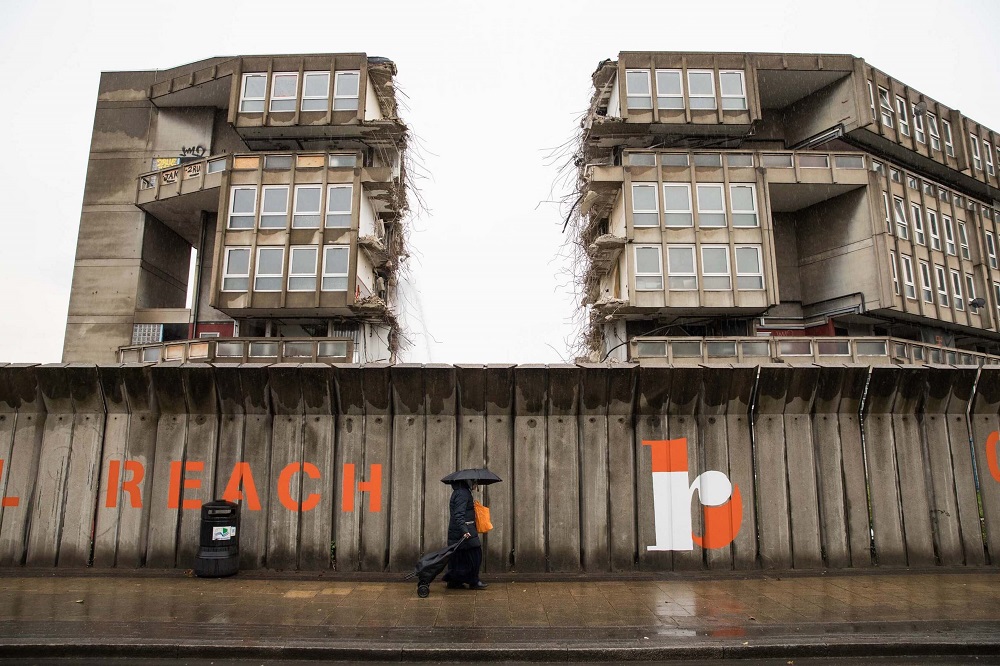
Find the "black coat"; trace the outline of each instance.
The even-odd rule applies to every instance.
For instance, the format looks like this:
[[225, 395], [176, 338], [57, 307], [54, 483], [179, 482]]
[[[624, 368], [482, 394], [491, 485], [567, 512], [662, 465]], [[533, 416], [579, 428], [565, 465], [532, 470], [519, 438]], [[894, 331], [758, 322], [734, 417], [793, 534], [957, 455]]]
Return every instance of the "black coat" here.
[[471, 535], [458, 549], [462, 550], [481, 546], [481, 542], [476, 529], [475, 520], [474, 500], [471, 490], [463, 483], [455, 483], [453, 492], [450, 501], [450, 517], [448, 531], [448, 540], [449, 546], [461, 540], [463, 535], [467, 533]]

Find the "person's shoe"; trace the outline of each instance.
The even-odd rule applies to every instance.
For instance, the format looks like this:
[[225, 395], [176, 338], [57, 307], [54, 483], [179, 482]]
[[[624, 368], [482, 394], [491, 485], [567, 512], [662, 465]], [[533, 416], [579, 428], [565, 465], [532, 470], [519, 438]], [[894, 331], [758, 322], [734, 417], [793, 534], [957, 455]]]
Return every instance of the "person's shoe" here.
[[464, 585], [462, 583], [454, 582], [448, 582], [446, 585], [446, 589], [464, 589]]
[[484, 590], [488, 588], [488, 584], [478, 580], [475, 584], [470, 584], [470, 589], [475, 590]]

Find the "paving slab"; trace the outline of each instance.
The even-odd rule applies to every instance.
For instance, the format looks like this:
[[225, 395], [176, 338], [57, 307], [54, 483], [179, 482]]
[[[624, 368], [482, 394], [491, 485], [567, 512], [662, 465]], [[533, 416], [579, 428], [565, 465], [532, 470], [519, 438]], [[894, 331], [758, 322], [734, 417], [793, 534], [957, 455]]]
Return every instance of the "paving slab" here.
[[223, 579], [201, 579], [180, 571], [109, 571], [17, 568], [0, 570], [0, 657], [5, 659], [134, 658], [389, 661], [595, 661], [916, 657], [994, 657], [1000, 654], [1000, 572], [990, 568], [906, 571], [712, 574], [705, 572], [590, 579], [579, 576], [495, 576], [485, 591], [446, 590], [441, 582], [433, 584], [430, 598], [418, 598], [415, 586], [393, 577], [250, 572]]

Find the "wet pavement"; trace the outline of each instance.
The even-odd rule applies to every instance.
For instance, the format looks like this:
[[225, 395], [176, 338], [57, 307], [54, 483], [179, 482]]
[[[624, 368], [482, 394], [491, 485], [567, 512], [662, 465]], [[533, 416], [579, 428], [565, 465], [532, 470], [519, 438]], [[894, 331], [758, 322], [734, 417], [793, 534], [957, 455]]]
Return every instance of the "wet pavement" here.
[[596, 580], [508, 576], [494, 578], [486, 591], [447, 590], [437, 581], [428, 599], [418, 598], [415, 585], [393, 578], [354, 580], [334, 574], [320, 576], [243, 573], [230, 579], [198, 579], [180, 572], [83, 572], [0, 569], [0, 658], [37, 661], [70, 657], [169, 658], [181, 659], [261, 660], [435, 661], [474, 660], [588, 661], [747, 659], [862, 658], [963, 658], [939, 663], [1000, 663], [1000, 611], [1000, 572], [988, 569], [936, 570], [932, 572], [776, 574], [676, 574]]

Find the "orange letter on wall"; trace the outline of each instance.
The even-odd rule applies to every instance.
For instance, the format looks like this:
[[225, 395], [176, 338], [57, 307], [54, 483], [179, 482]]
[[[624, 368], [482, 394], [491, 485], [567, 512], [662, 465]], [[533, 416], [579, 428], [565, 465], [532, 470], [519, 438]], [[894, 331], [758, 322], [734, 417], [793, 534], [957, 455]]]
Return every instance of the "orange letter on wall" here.
[[991, 475], [995, 481], [1000, 482], [1000, 463], [998, 463], [998, 444], [1000, 444], [1000, 432], [994, 431], [988, 437], [986, 443], [986, 452], [987, 464]]
[[[370, 480], [357, 483], [357, 491], [369, 493], [369, 512], [381, 512], [381, 464], [373, 464], [370, 469]], [[355, 474], [355, 464], [346, 463], [344, 467], [344, 471], [342, 487], [342, 512], [354, 512]]]
[[[129, 495], [130, 507], [135, 508], [142, 508], [141, 492], [139, 486], [144, 477], [144, 467], [140, 462], [132, 460], [125, 460], [125, 471], [132, 474], [130, 479], [121, 483], [121, 490]], [[121, 470], [121, 461], [111, 460], [109, 464], [109, 468], [106, 501], [106, 508], [117, 508], [117, 503]]]
[[283, 506], [292, 511], [309, 511], [317, 506], [321, 498], [319, 494], [315, 493], [310, 494], [301, 505], [294, 500], [291, 495], [291, 482], [293, 475], [301, 471], [313, 479], [319, 479], [321, 475], [317, 467], [311, 463], [301, 463], [295, 462], [286, 466], [279, 475], [278, 486], [278, 495]]
[[[19, 505], [19, 497], [13, 496], [4, 496], [0, 502], [0, 506], [5, 507], [15, 507]], [[2, 477], [3, 465], [4, 461], [0, 458], [0, 477]]]
[[[181, 476], [182, 462], [178, 461], [171, 462], [168, 496], [168, 509], [177, 509], [180, 502], [181, 488]], [[190, 472], [203, 471], [204, 463], [200, 461], [189, 461], [183, 464], [184, 473]], [[200, 509], [202, 504], [201, 500], [195, 499], [184, 499], [182, 505], [182, 509]], [[184, 478], [183, 489], [196, 489], [201, 487], [201, 480], [194, 478]]]
[[257, 511], [262, 510], [258, 494], [256, 490], [249, 463], [243, 462], [237, 462], [221, 498], [227, 501], [234, 502], [244, 499], [244, 493], [241, 489], [241, 483], [246, 492], [246, 505], [249, 510]]

